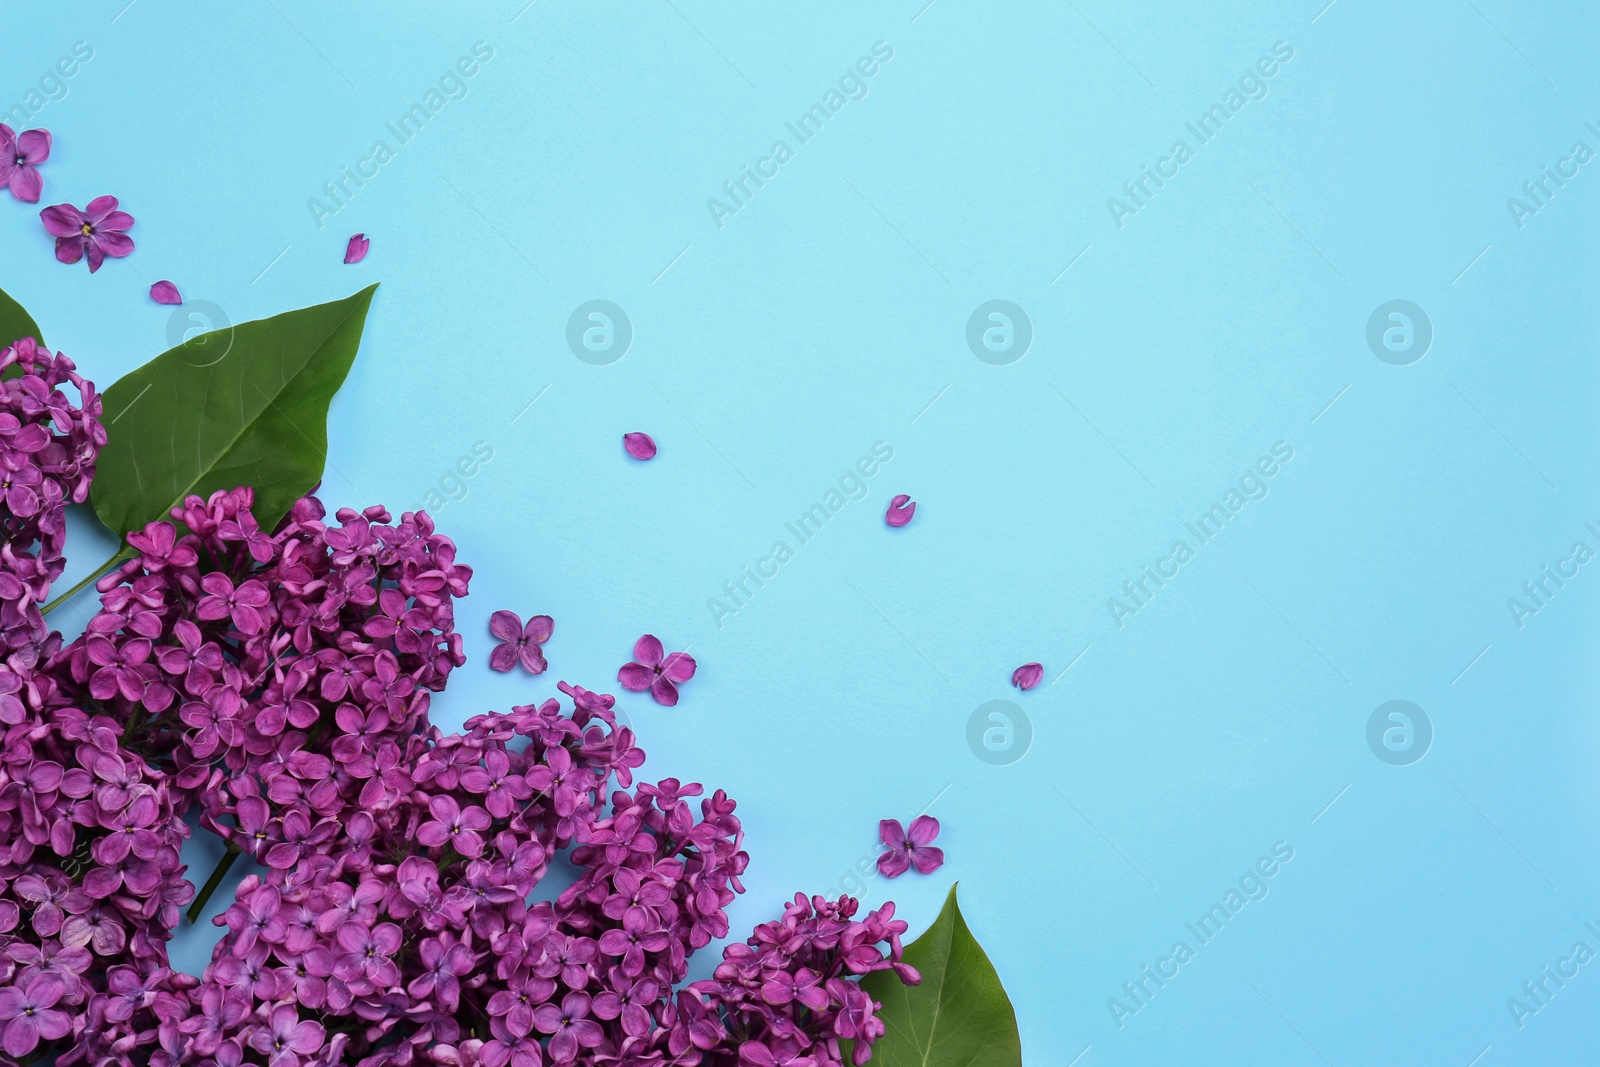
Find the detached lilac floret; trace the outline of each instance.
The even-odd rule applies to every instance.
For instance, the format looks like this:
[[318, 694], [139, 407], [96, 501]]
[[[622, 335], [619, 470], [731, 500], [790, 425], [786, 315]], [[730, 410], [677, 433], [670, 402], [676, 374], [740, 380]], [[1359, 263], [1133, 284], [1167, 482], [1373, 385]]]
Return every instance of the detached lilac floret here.
[[878, 857], [877, 866], [881, 873], [891, 878], [897, 877], [914, 866], [920, 874], [929, 874], [944, 864], [943, 851], [930, 843], [937, 838], [940, 828], [939, 820], [923, 814], [913, 820], [908, 832], [897, 819], [880, 820], [880, 839], [889, 849]]
[[693, 677], [697, 669], [696, 660], [681, 651], [665, 655], [663, 645], [654, 635], [646, 634], [637, 641], [634, 650], [634, 661], [625, 664], [619, 671], [618, 678], [623, 687], [631, 691], [649, 691], [657, 703], [667, 706], [675, 706], [679, 696], [676, 683], [686, 682]]
[[489, 626], [491, 633], [502, 642], [491, 652], [490, 665], [492, 669], [501, 672], [509, 671], [520, 662], [529, 673], [536, 675], [543, 673], [549, 666], [542, 652], [542, 644], [549, 640], [553, 632], [553, 619], [548, 615], [531, 616], [525, 627], [517, 614], [508, 610], [499, 610], [491, 615]]
[[26, 1056], [37, 1048], [41, 1040], [54, 1040], [63, 1036], [71, 1030], [71, 1017], [64, 1011], [56, 1008], [68, 991], [66, 984], [58, 975], [46, 972], [34, 977], [25, 988], [11, 986], [0, 990], [0, 1021], [5, 1025], [0, 1041], [6, 1053], [15, 1059]]
[[53, 138], [48, 130], [40, 129], [26, 130], [19, 135], [10, 127], [0, 122], [0, 183], [6, 184], [14, 198], [29, 203], [37, 203], [42, 193], [42, 178], [37, 168], [49, 158]]
[[[107, 438], [100, 420], [101, 400], [92, 383], [79, 376], [71, 359], [48, 351], [30, 337], [0, 349], [0, 374], [12, 375], [0, 381], [0, 667], [31, 673], [45, 646], [46, 630], [39, 607], [65, 566], [66, 504], [86, 501], [98, 454]], [[0, 721], [15, 723], [16, 710], [0, 696]], [[0, 693], [16, 693], [23, 678], [18, 674], [16, 689], [0, 670]], [[65, 389], [73, 390], [79, 399], [75, 404]]]
[[112, 196], [102, 196], [92, 200], [83, 212], [67, 203], [43, 209], [41, 215], [46, 231], [56, 238], [56, 258], [62, 263], [73, 264], [86, 257], [91, 273], [97, 272], [106, 257], [121, 258], [135, 251], [135, 243], [126, 233], [136, 222], [132, 216], [118, 209], [118, 199]]

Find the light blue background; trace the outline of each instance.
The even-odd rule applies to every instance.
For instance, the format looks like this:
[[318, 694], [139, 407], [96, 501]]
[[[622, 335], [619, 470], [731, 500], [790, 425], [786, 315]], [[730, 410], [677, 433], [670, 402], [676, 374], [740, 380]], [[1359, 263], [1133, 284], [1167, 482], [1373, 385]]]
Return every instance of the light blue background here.
[[[1519, 631], [1505, 603], [1597, 522], [1595, 248], [1600, 163], [1591, 163], [1519, 230], [1505, 203], [1600, 121], [1593, 5], [1496, 0], [1168, 3], [623, 3], [334, 4], [279, 0], [226, 7], [152, 0], [49, 4], [0, 3], [0, 107], [11, 108], [81, 39], [95, 54], [33, 121], [55, 131], [46, 203], [114, 193], [137, 219], [138, 252], [96, 274], [55, 264], [35, 209], [0, 198], [0, 281], [102, 385], [166, 348], [169, 314], [145, 294], [162, 277], [241, 322], [381, 284], [355, 368], [331, 410], [327, 501], [410, 509], [480, 440], [495, 456], [436, 517], [477, 573], [459, 618], [471, 659], [435, 707], [444, 722], [552, 694], [557, 678], [608, 688], [640, 632], [692, 650], [701, 667], [675, 710], [623, 695], [654, 772], [720, 785], [739, 800], [752, 862], [734, 930], [771, 918], [788, 893], [838, 891], [886, 816], [907, 820], [933, 802], [949, 862], [933, 876], [866, 882], [870, 905], [892, 897], [917, 932], [951, 884], [1012, 994], [1029, 1063], [1553, 1064], [1590, 1051], [1600, 1014], [1600, 962], [1592, 962], [1519, 1030], [1506, 1001], [1600, 925], [1595, 657], [1600, 579], [1586, 568]], [[1106, 603], [1279, 440], [1295, 454], [1250, 505], [1120, 629]], [[1269, 888], [1119, 1029], [1107, 1004], [1213, 903], [1278, 840], [1295, 850]], [[716, 626], [707, 605], [880, 439], [895, 458], [736, 615]], [[1122, 229], [1105, 205], [1280, 39], [1295, 55]], [[495, 56], [320, 230], [306, 205], [480, 40]], [[486, 614], [503, 607], [557, 619], [544, 677], [490, 675]], [[1367, 316], [1392, 297], [1422, 305], [1437, 335], [1420, 363], [1388, 366], [1365, 345]], [[968, 314], [995, 297], [1024, 307], [1036, 336], [1020, 363], [991, 367], [965, 345]], [[596, 368], [567, 349], [567, 316], [591, 298], [622, 305], [636, 333], [625, 359]], [[1391, 767], [1366, 746], [1367, 717], [1391, 698], [1424, 707], [1436, 736], [1420, 763]], [[967, 747], [967, 718], [988, 699], [1015, 699], [1034, 734], [1020, 762], [990, 766]], [[808, 145], [784, 130], [879, 40], [895, 55]], [[720, 229], [705, 203], [780, 138], [796, 156]], [[77, 523], [69, 580], [109, 554], [103, 536]], [[628, 461], [618, 439], [640, 428], [662, 445], [653, 464]], [[911, 527], [889, 531], [881, 511], [901, 491], [920, 502]], [[1045, 662], [1046, 685], [1018, 696], [1007, 676], [1030, 658]], [[366, 263], [341, 264], [346, 237], [373, 238]], [[209, 943], [196, 932], [175, 956], [198, 968]]]

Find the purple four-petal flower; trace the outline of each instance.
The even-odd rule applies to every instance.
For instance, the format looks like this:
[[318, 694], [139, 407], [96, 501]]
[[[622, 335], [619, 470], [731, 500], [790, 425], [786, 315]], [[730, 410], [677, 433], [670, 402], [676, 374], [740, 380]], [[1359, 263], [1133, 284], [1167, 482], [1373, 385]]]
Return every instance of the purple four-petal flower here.
[[645, 634], [637, 641], [633, 651], [634, 660], [620, 668], [618, 678], [623, 687], [633, 691], [649, 690], [656, 701], [664, 706], [674, 706], [678, 701], [677, 683], [685, 682], [693, 677], [697, 668], [696, 661], [685, 652], [664, 653], [663, 644], [653, 635]]

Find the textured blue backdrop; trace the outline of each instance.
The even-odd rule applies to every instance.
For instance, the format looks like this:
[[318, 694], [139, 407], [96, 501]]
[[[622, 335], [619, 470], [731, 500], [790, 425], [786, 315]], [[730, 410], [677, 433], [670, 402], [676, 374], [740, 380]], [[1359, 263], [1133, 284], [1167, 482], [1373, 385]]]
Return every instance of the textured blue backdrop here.
[[[701, 1], [228, 5], [142, 0], [49, 5], [0, 2], [0, 108], [56, 133], [45, 203], [114, 193], [137, 218], [138, 253], [96, 274], [55, 264], [35, 211], [0, 197], [0, 282], [103, 384], [202, 324], [256, 318], [381, 283], [355, 370], [332, 408], [326, 496], [335, 505], [445, 503], [436, 517], [478, 573], [460, 617], [471, 659], [436, 706], [445, 721], [551, 694], [558, 678], [606, 688], [641, 631], [690, 648], [702, 667], [676, 710], [623, 696], [655, 771], [724, 786], [740, 801], [753, 863], [735, 929], [771, 917], [786, 893], [852, 887], [925, 926], [950, 881], [1013, 995], [1030, 1063], [1549, 1064], [1591, 1048], [1600, 1006], [1600, 963], [1573, 959], [1578, 941], [1600, 952], [1595, 655], [1600, 537], [1594, 302], [1600, 108], [1593, 5], [1504, 0], [982, 4], [961, 0], [738, 6]], [[950, 861], [936, 876], [854, 880], [881, 816], [908, 819], [932, 804]], [[545, 677], [490, 676], [485, 616], [501, 606], [557, 619]], [[642, 428], [662, 444], [653, 464], [627, 461], [619, 436]], [[70, 579], [109, 553], [79, 521]], [[911, 527], [889, 531], [881, 511], [901, 491], [921, 504]], [[1025, 659], [1043, 660], [1047, 684], [1019, 696], [1006, 680]], [[170, 314], [145, 291], [171, 277], [192, 302]], [[820, 502], [828, 519], [805, 543], [786, 527]], [[179, 962], [201, 967], [209, 929], [180, 938]], [[339, 262], [354, 231], [374, 241], [365, 264]]]

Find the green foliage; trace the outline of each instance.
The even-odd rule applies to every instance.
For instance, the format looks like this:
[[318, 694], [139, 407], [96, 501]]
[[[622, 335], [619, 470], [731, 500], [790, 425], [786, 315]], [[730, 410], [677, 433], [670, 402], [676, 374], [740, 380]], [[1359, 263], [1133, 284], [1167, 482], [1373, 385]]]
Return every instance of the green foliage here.
[[1021, 1067], [1021, 1050], [1014, 1010], [994, 968], [962, 918], [954, 885], [938, 918], [925, 933], [905, 949], [904, 960], [918, 970], [923, 980], [917, 987], [906, 986], [890, 969], [872, 973], [863, 980], [862, 987], [883, 1006], [879, 1016], [886, 1024], [887, 1033], [873, 1045], [872, 1067]]
[[331, 399], [345, 378], [358, 348], [375, 285], [347, 298], [195, 336], [115, 382], [105, 393], [103, 418], [109, 441], [100, 456], [90, 501], [101, 520], [120, 537], [166, 515], [189, 494], [205, 496], [217, 490], [253, 486], [255, 515], [262, 529], [272, 530], [296, 499], [310, 491], [322, 477], [327, 449], [326, 418]]
[[31, 317], [18, 303], [2, 290], [0, 290], [0, 348], [5, 348], [21, 338], [32, 336], [42, 344], [43, 338], [38, 326]]

